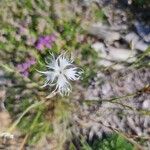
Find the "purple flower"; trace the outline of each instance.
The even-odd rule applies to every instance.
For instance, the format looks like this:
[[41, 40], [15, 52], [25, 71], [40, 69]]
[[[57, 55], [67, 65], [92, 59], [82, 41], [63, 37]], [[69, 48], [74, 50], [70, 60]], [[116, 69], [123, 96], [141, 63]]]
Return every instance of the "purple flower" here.
[[29, 71], [30, 67], [36, 63], [36, 61], [34, 57], [32, 57], [26, 60], [26, 61], [22, 63], [17, 65], [17, 67], [16, 67], [21, 74], [25, 77], [28, 77], [29, 75]]
[[27, 69], [26, 71], [25, 71], [21, 73], [24, 77], [28, 77], [29, 75], [29, 73]]
[[42, 43], [37, 43], [36, 48], [41, 51], [44, 50], [44, 47]]
[[36, 46], [36, 47], [39, 51], [43, 51], [45, 47], [46, 48], [51, 48], [53, 43], [56, 39], [56, 36], [53, 34], [50, 35], [42, 36], [38, 39]]
[[49, 42], [51, 39], [49, 35], [48, 35], [44, 37], [44, 42]]
[[22, 63], [23, 71], [27, 70], [30, 66], [31, 65], [27, 62], [23, 62], [25, 63]]
[[50, 49], [52, 47], [51, 43], [46, 43], [45, 46], [46, 47]]

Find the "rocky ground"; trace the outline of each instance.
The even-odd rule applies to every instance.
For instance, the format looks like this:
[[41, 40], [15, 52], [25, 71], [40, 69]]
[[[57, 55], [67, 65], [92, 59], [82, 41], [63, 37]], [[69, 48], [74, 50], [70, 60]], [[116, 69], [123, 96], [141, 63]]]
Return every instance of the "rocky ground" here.
[[150, 79], [150, 69], [141, 69], [135, 70], [129, 69], [131, 70], [123, 70], [112, 73], [107, 74], [98, 73], [91, 83], [91, 84], [88, 88], [84, 93], [84, 97], [85, 101], [83, 101], [83, 105], [81, 105], [78, 114], [79, 115], [75, 114], [75, 118], [79, 125], [82, 129], [83, 134], [85, 134], [89, 140], [92, 140], [95, 136], [99, 138], [116, 130], [121, 132], [127, 136], [136, 139], [144, 138], [146, 141], [145, 149], [149, 149], [150, 144], [149, 141], [149, 136], [150, 132], [149, 128], [150, 124], [149, 110], [150, 104], [150, 93], [149, 89]]

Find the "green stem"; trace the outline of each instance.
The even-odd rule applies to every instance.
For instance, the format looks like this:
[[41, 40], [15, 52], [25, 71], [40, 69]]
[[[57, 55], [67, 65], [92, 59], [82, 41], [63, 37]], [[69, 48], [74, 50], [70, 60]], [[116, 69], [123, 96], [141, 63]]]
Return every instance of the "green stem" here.
[[13, 130], [21, 120], [27, 112], [28, 112], [32, 109], [44, 103], [45, 102], [47, 101], [45, 100], [38, 102], [34, 104], [33, 104], [26, 109], [22, 114], [13, 124], [8, 130], [8, 132], [12, 132]]
[[137, 93], [133, 93], [131, 94], [130, 94], [122, 96], [109, 99], [105, 99], [95, 100], [86, 100], [83, 102], [88, 103], [95, 103], [108, 102], [114, 102], [120, 99], [126, 98], [130, 98], [135, 96], [136, 94], [137, 96]]
[[21, 115], [13, 124], [8, 130], [8, 132], [12, 132], [21, 120], [24, 116], [26, 114], [32, 109], [42, 104], [43, 104], [49, 99], [53, 97], [58, 93], [56, 92], [51, 93], [50, 96], [49, 94], [47, 98], [42, 101], [36, 102], [38, 103], [33, 104], [26, 109]]

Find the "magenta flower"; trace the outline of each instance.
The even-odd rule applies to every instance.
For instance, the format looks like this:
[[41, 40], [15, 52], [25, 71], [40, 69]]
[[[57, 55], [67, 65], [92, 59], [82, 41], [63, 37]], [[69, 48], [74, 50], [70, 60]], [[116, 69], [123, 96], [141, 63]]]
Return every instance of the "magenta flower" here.
[[26, 70], [25, 72], [21, 73], [24, 77], [28, 77], [29, 76], [29, 72]]
[[24, 62], [17, 65], [17, 67], [16, 67], [20, 74], [21, 73], [24, 77], [28, 77], [29, 75], [29, 71], [30, 67], [36, 63], [36, 61], [34, 57], [30, 57], [32, 58], [28, 59]]
[[42, 36], [40, 37], [37, 42], [36, 47], [39, 51], [43, 51], [45, 47], [46, 48], [51, 48], [53, 43], [55, 42], [56, 38], [57, 37], [53, 34], [50, 35], [44, 36]]

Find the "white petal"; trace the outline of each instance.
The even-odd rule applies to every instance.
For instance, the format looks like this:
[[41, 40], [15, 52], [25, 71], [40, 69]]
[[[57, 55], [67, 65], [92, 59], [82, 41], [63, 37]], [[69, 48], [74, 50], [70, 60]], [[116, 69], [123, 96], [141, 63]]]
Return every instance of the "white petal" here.
[[54, 70], [58, 70], [60, 67], [59, 68], [58, 64], [57, 60], [53, 54], [50, 55], [53, 56], [49, 59], [45, 60], [45, 61], [47, 65], [46, 65], [49, 69]]
[[68, 78], [66, 79], [73, 80], [79, 80], [80, 76], [80, 72], [78, 72], [76, 67], [71, 68], [65, 70], [65, 76]]
[[56, 77], [54, 73], [55, 72], [50, 71], [46, 71], [44, 72], [40, 72], [43, 73], [46, 77], [46, 81], [44, 85], [44, 86], [49, 85], [53, 85]]
[[47, 66], [49, 69], [58, 70], [60, 68], [56, 60], [52, 60]]
[[71, 84], [69, 83], [64, 75], [60, 75], [58, 78], [57, 82], [56, 87], [58, 91], [61, 95], [66, 95], [70, 93], [71, 91]]
[[61, 70], [65, 69], [66, 67], [72, 65], [70, 61], [66, 59], [63, 55], [61, 55], [57, 58], [57, 62], [61, 64], [60, 65]]

